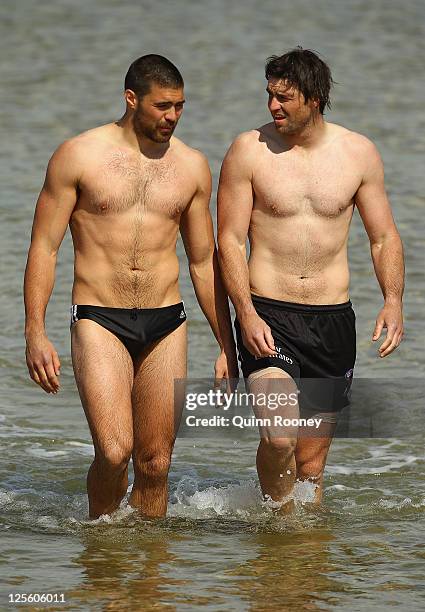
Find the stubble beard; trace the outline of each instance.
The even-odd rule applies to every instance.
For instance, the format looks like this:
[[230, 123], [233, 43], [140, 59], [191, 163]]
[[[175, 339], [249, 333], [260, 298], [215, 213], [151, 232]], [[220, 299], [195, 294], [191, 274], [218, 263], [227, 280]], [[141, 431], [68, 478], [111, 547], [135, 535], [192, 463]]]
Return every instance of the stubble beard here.
[[137, 136], [147, 138], [153, 142], [158, 143], [164, 143], [168, 142], [173, 134], [175, 127], [167, 134], [161, 134], [159, 131], [158, 126], [150, 125], [145, 122], [141, 113], [136, 113], [133, 117], [133, 129]]
[[281, 126], [275, 126], [277, 131], [282, 135], [292, 135], [302, 131], [307, 128], [313, 125], [314, 121], [312, 113], [302, 119], [293, 119], [292, 121], [287, 118], [287, 125]]

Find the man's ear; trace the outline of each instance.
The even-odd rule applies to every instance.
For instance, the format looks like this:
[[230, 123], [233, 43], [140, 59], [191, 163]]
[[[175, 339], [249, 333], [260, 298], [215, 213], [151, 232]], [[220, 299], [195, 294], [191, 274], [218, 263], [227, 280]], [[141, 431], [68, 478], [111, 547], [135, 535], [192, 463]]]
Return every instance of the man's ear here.
[[136, 95], [134, 91], [130, 89], [126, 89], [124, 93], [124, 98], [128, 107], [132, 110], [136, 110], [138, 105], [138, 100]]

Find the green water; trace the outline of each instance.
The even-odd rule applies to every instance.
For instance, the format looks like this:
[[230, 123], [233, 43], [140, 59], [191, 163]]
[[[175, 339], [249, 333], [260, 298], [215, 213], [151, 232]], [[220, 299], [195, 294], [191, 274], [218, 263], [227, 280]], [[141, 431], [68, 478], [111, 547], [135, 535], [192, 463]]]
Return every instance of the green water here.
[[[260, 5], [252, 0], [177, 3], [62, 0], [53, 3], [4, 1], [0, 35], [2, 83], [1, 100], [1, 245], [0, 270], [2, 285], [0, 323], [0, 610], [17, 609], [21, 605], [9, 603], [9, 593], [64, 593], [65, 604], [50, 605], [50, 609], [91, 610], [327, 610], [344, 607], [350, 610], [425, 609], [424, 516], [425, 507], [423, 393], [404, 394], [399, 403], [401, 419], [416, 413], [415, 429], [407, 437], [402, 427], [386, 439], [352, 437], [335, 441], [328, 457], [323, 508], [313, 511], [307, 505], [313, 491], [308, 484], [296, 488], [297, 511], [292, 518], [277, 518], [261, 499], [255, 469], [256, 436], [253, 431], [243, 438], [181, 438], [177, 441], [170, 478], [170, 505], [166, 519], [145, 523], [125, 505], [114, 517], [88, 522], [85, 477], [93, 455], [90, 438], [72, 376], [68, 322], [72, 273], [72, 248], [68, 234], [60, 253], [55, 290], [48, 311], [48, 330], [62, 360], [62, 392], [54, 398], [45, 395], [29, 381], [24, 361], [22, 279], [34, 205], [49, 156], [64, 138], [118, 117], [123, 109], [121, 94], [123, 77], [131, 60], [146, 52], [160, 52], [176, 62], [185, 76], [187, 105], [176, 135], [208, 154], [216, 186], [221, 159], [234, 135], [268, 120], [263, 77], [264, 58], [298, 44], [319, 50], [331, 64], [337, 85], [329, 119], [368, 135], [377, 143], [385, 162], [387, 187], [407, 254], [406, 340], [391, 358], [379, 361], [369, 339], [382, 301], [370, 260], [368, 240], [356, 213], [350, 237], [351, 296], [357, 315], [358, 343], [357, 377], [423, 380], [424, 312], [423, 240], [425, 230], [423, 164], [420, 155], [424, 152], [423, 71], [425, 5], [420, 0], [401, 4], [394, 1], [263, 1]], [[193, 378], [210, 376], [217, 349], [195, 300], [179, 244], [182, 266], [181, 287], [190, 322], [189, 372]], [[397, 411], [397, 404], [381, 414], [383, 422]]]

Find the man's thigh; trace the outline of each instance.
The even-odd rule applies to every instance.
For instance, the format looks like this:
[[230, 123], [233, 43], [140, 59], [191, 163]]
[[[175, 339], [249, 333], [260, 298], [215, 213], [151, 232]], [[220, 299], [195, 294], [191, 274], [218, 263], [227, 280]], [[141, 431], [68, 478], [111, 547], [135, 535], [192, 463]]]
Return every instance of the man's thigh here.
[[96, 451], [105, 452], [117, 445], [131, 449], [132, 445], [132, 426], [131, 391], [133, 380], [133, 366], [131, 358], [127, 350], [118, 338], [94, 321], [83, 319], [73, 324], [71, 332], [71, 343], [72, 359], [75, 377], [80, 396], [93, 439]]
[[135, 363], [134, 379], [132, 397], [134, 439], [135, 447], [148, 453], [155, 452], [159, 449], [172, 448], [180, 420], [181, 414], [181, 406], [174, 394], [175, 388], [174, 384], [176, 379], [185, 379], [187, 369], [187, 324], [183, 323], [175, 330], [155, 343], [145, 351]]
[[275, 367], [268, 367], [251, 373], [246, 382], [248, 392], [253, 395], [253, 410], [255, 415], [264, 425], [259, 425], [260, 437], [271, 442], [281, 439], [296, 439], [298, 428], [294, 420], [299, 418], [298, 396], [296, 383], [290, 374], [281, 368]]

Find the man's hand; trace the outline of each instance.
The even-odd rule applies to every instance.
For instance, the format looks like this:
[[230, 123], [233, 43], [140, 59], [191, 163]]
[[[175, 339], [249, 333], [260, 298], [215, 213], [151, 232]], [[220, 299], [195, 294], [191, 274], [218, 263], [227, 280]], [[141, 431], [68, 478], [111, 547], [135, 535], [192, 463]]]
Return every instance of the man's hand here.
[[269, 326], [255, 313], [246, 315], [240, 320], [240, 322], [243, 344], [251, 354], [258, 358], [263, 357], [274, 356], [277, 354], [273, 337]]
[[233, 346], [231, 350], [222, 349], [220, 354], [215, 363], [215, 372], [216, 388], [219, 388], [222, 381], [226, 380], [227, 393], [232, 393], [236, 388], [238, 383], [239, 375], [236, 353], [235, 349]]
[[386, 338], [378, 350], [381, 358], [385, 357], [392, 353], [399, 345], [403, 337], [403, 323], [402, 306], [400, 302], [396, 304], [385, 304], [381, 311], [379, 312], [372, 338], [375, 343], [380, 337], [383, 329], [386, 328], [387, 332]]
[[60, 387], [58, 377], [60, 374], [60, 361], [57, 352], [52, 344], [44, 333], [39, 333], [27, 336], [26, 355], [26, 361], [31, 379], [39, 385], [42, 389], [48, 393], [57, 393]]

